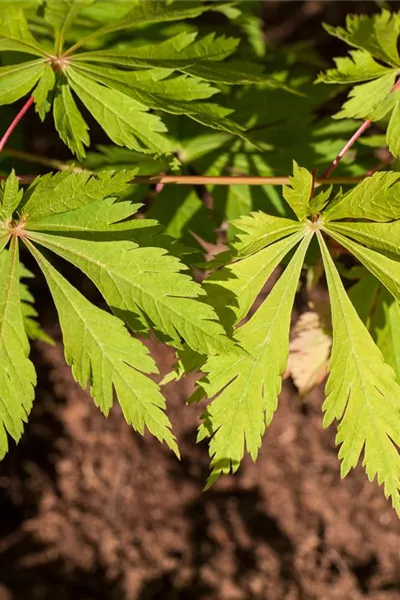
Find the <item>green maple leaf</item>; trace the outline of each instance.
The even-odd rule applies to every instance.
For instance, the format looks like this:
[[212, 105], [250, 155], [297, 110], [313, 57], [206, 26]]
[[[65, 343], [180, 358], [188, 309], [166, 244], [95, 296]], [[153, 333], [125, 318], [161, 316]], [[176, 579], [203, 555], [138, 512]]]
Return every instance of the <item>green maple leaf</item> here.
[[[338, 420], [337, 440], [344, 477], [364, 454], [363, 464], [370, 480], [376, 478], [400, 516], [400, 388], [392, 368], [398, 369], [397, 345], [394, 330], [399, 319], [400, 281], [400, 246], [398, 242], [397, 173], [378, 174], [367, 178], [345, 194], [341, 192], [326, 206], [332, 189], [324, 190], [312, 198], [312, 175], [295, 164], [291, 186], [284, 189], [284, 197], [298, 217], [297, 230], [291, 228], [290, 220], [255, 213], [238, 221], [239, 234], [226, 258], [234, 260], [217, 270], [204, 282], [209, 298], [227, 327], [235, 327], [235, 338], [246, 352], [237, 356], [220, 353], [208, 359], [201, 368], [205, 376], [199, 383], [209, 400], [199, 432], [199, 440], [210, 438], [211, 472], [208, 487], [222, 474], [237, 470], [246, 449], [255, 460], [264, 432], [276, 410], [281, 377], [287, 363], [290, 316], [302, 264], [313, 234], [317, 233], [328, 283], [333, 323], [333, 345], [324, 405], [324, 426]], [[351, 290], [351, 300], [347, 295], [321, 233], [332, 237], [353, 254], [370, 273]], [[264, 283], [285, 254], [300, 241], [300, 246], [265, 301], [255, 310], [254, 303]], [[388, 293], [379, 290], [378, 278], [397, 301], [391, 301]], [[384, 300], [379, 310], [378, 291]], [[374, 333], [376, 344], [366, 326]], [[186, 369], [183, 360], [178, 369]], [[375, 213], [378, 222], [371, 221]]]
[[237, 330], [237, 339], [246, 352], [245, 356], [235, 357], [220, 355], [209, 359], [201, 369], [207, 374], [201, 385], [209, 397], [217, 396], [207, 408], [203, 416], [204, 421], [199, 430], [198, 440], [211, 436], [210, 451], [212, 472], [208, 481], [207, 488], [222, 474], [236, 471], [243, 457], [245, 447], [255, 461], [264, 431], [271, 421], [277, 406], [277, 400], [281, 387], [281, 376], [286, 366], [289, 348], [289, 332], [291, 311], [300, 273], [304, 258], [311, 236], [307, 235], [289, 265], [269, 296], [251, 319]]
[[52, 294], [59, 315], [65, 350], [66, 362], [71, 365], [74, 378], [85, 389], [90, 381], [90, 392], [96, 404], [106, 416], [113, 405], [113, 388], [115, 390], [126, 421], [143, 435], [146, 427], [160, 442], [165, 441], [174, 452], [179, 455], [169, 420], [164, 412], [165, 402], [157, 384], [145, 375], [157, 373], [157, 368], [145, 345], [130, 336], [120, 319], [93, 305], [54, 268], [37, 249], [28, 245], [43, 271]]
[[[7, 450], [7, 432], [18, 441], [33, 399], [34, 369], [27, 357], [29, 349], [27, 334], [33, 339], [51, 341], [38, 325], [29, 288], [19, 278], [32, 276], [25, 268], [20, 272], [18, 265], [18, 242], [24, 243], [43, 271], [59, 315], [64, 340], [66, 360], [71, 365], [74, 378], [86, 389], [88, 383], [95, 402], [106, 415], [110, 411], [114, 389], [127, 422], [142, 434], [147, 429], [161, 441], [165, 441], [174, 452], [178, 452], [159, 386], [149, 376], [158, 372], [156, 366], [143, 343], [131, 337], [125, 325], [143, 334], [154, 328], [162, 339], [180, 348], [184, 346], [203, 354], [212, 354], [218, 351], [238, 353], [239, 349], [226, 334], [211, 306], [202, 301], [206, 293], [190, 277], [182, 272], [186, 267], [165, 249], [170, 243], [155, 220], [133, 219], [140, 205], [118, 198], [125, 195], [135, 171], [106, 172], [94, 176], [88, 172], [64, 172], [37, 178], [25, 192], [20, 190], [17, 177], [12, 173], [0, 186], [0, 275], [2, 282], [0, 341], [2, 389], [0, 395], [0, 455]], [[39, 247], [44, 247], [68, 260], [83, 271], [96, 284], [114, 315], [95, 306], [57, 271]]]
[[330, 204], [324, 213], [324, 221], [334, 221], [345, 218], [350, 219], [359, 218], [368, 219], [372, 221], [385, 222], [400, 218], [400, 203], [398, 191], [399, 187], [397, 184], [399, 179], [399, 174], [394, 172], [386, 171], [388, 172], [378, 172], [371, 176], [366, 178], [359, 184], [345, 194], [338, 194]]
[[[295, 206], [299, 215], [304, 215], [301, 221], [270, 216], [262, 213], [253, 213], [235, 222], [237, 237], [231, 244], [234, 261], [216, 272], [204, 282], [208, 300], [215, 308], [225, 326], [230, 329], [236, 324], [235, 337], [245, 353], [231, 354], [218, 352], [216, 356], [209, 358], [201, 368], [207, 374], [200, 382], [201, 389], [211, 398], [215, 397], [208, 406], [203, 416], [204, 421], [199, 430], [199, 441], [210, 436], [211, 473], [207, 486], [211, 485], [221, 474], [236, 471], [243, 457], [245, 447], [252, 457], [256, 458], [263, 434], [277, 407], [277, 399], [281, 386], [281, 376], [285, 368], [288, 355], [290, 316], [299, 278], [305, 255], [314, 231], [307, 226], [307, 218], [310, 190], [304, 186], [305, 173], [299, 168], [291, 183], [290, 191], [296, 198]], [[244, 325], [240, 326], [240, 322], [248, 316], [257, 296], [272, 273], [288, 252], [300, 242], [300, 246], [270, 295]]]
[[393, 88], [400, 69], [400, 58], [397, 47], [398, 39], [400, 32], [400, 22], [399, 13], [391, 13], [384, 9], [380, 14], [371, 16], [361, 15], [348, 15], [346, 22], [346, 28], [325, 26], [327, 32], [357, 49], [350, 52], [348, 57], [335, 58], [336, 68], [320, 74], [318, 81], [329, 83], [359, 84], [350, 90], [349, 98], [335, 118], [354, 118], [369, 119], [373, 121], [384, 119], [388, 122], [386, 137], [389, 148], [394, 156], [398, 156], [400, 152], [399, 138], [400, 134], [400, 91]]
[[[208, 102], [208, 98], [220, 91], [208, 82], [230, 84], [268, 82], [277, 87], [281, 83], [264, 75], [262, 67], [242, 61], [226, 62], [239, 43], [238, 39], [211, 34], [199, 39], [196, 32], [178, 34], [164, 41], [147, 43], [121, 50], [117, 47], [95, 51], [81, 51], [87, 44], [117, 32], [163, 22], [195, 18], [203, 13], [225, 7], [226, 2], [209, 3], [193, 1], [165, 2], [141, 0], [124, 3], [126, 11], [102, 26], [64, 50], [65, 40], [69, 32], [82, 13], [90, 14], [102, 0], [45, 0], [44, 5], [44, 17], [54, 34], [54, 51], [36, 41], [30, 30], [22, 7], [7, 4], [7, 10], [0, 10], [0, 52], [9, 50], [38, 57], [33, 60], [1, 67], [0, 104], [9, 104], [29, 93], [33, 95], [37, 112], [43, 120], [52, 108], [56, 128], [62, 140], [80, 160], [85, 157], [85, 149], [90, 143], [87, 125], [76, 102], [78, 97], [114, 143], [139, 152], [156, 155], [171, 154], [174, 149], [163, 120], [151, 110], [186, 116], [211, 128], [224, 130], [236, 136], [244, 136], [244, 129], [228, 117], [233, 111], [216, 104]], [[100, 61], [105, 67], [97, 66]]]
[[18, 244], [13, 242], [9, 251], [0, 251], [0, 279], [1, 283], [0, 302], [0, 427], [0, 457], [4, 456], [8, 449], [7, 433], [12, 436], [15, 441], [19, 440], [23, 431], [23, 423], [26, 422], [33, 402], [36, 379], [34, 367], [28, 357], [29, 351], [29, 344], [27, 334], [24, 327], [23, 314], [21, 305], [19, 264], [18, 253]]
[[364, 222], [360, 221], [338, 222], [331, 222], [329, 226], [331, 230], [340, 233], [357, 241], [372, 249], [380, 251], [389, 255], [398, 255], [400, 251], [399, 245], [400, 233], [400, 220], [386, 222]]
[[336, 442], [341, 445], [339, 456], [342, 461], [341, 472], [344, 477], [358, 462], [362, 450], [364, 450], [364, 466], [370, 481], [376, 476], [379, 484], [383, 484], [386, 497], [391, 497], [394, 508], [400, 516], [400, 457], [397, 447], [400, 442], [400, 386], [396, 383], [393, 369], [385, 364], [382, 356], [365, 326], [359, 318], [344, 289], [337, 271], [320, 234], [319, 239], [328, 282], [332, 312], [333, 326], [333, 349], [329, 367], [330, 373], [326, 388], [327, 398], [324, 404], [325, 417], [324, 424], [328, 425], [335, 419], [340, 422]]

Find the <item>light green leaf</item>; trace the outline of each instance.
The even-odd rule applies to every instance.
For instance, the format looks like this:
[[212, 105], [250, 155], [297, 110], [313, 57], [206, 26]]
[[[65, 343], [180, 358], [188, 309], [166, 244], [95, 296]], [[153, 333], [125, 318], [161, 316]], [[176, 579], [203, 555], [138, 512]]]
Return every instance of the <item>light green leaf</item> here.
[[[143, 245], [148, 246], [156, 245], [173, 251], [172, 239], [165, 235], [160, 235], [163, 228], [155, 219], [136, 219], [132, 218], [141, 205], [128, 202], [115, 201], [115, 198], [104, 198], [72, 210], [30, 220], [24, 224], [25, 231], [46, 231], [56, 233], [62, 233], [66, 235], [83, 239], [102, 241], [125, 240], [139, 242]], [[183, 248], [177, 247], [175, 251], [183, 253]]]
[[29, 220], [35, 219], [72, 210], [102, 199], [107, 196], [113, 196], [125, 191], [129, 188], [129, 183], [133, 178], [135, 170], [115, 172], [111, 171], [100, 172], [95, 175], [88, 171], [77, 173], [70, 171], [59, 172], [55, 174], [50, 173], [44, 176], [36, 178], [25, 194], [22, 213], [27, 223], [26, 227], [29, 227]]
[[274, 242], [303, 228], [302, 224], [294, 220], [269, 215], [261, 211], [257, 211], [241, 217], [231, 222], [235, 230], [235, 237], [230, 245], [238, 256], [248, 256], [264, 248]]
[[71, 86], [93, 116], [99, 123], [113, 142], [119, 145], [140, 151], [159, 153], [167, 153], [173, 150], [171, 142], [165, 137], [159, 134], [166, 132], [166, 127], [156, 115], [147, 112], [147, 107], [130, 98], [121, 92], [104, 87], [70, 69], [67, 73], [68, 80]]
[[331, 230], [352, 238], [373, 249], [382, 251], [385, 253], [400, 255], [400, 220], [386, 223], [364, 222], [329, 222], [329, 230]]
[[393, 111], [391, 115], [387, 131], [387, 142], [389, 146], [389, 150], [393, 155], [394, 157], [398, 158], [400, 154], [400, 97], [396, 101]]
[[122, 241], [102, 242], [77, 239], [42, 233], [30, 232], [29, 237], [72, 263], [79, 268], [92, 280], [117, 316], [123, 316], [135, 330], [143, 331], [151, 326], [170, 337], [176, 347], [180, 347], [182, 337], [190, 347], [204, 354], [234, 349], [233, 343], [227, 336], [221, 325], [217, 322], [215, 313], [211, 307], [197, 299], [204, 294], [200, 286], [180, 272], [186, 268], [178, 259], [167, 254], [164, 249], [152, 247], [138, 247], [135, 243]]
[[[244, 137], [243, 128], [226, 117], [234, 111], [215, 104], [194, 102], [179, 100], [146, 90], [146, 83], [142, 86], [139, 81], [136, 87], [131, 84], [134, 79], [134, 73], [129, 73], [118, 77], [108, 69], [107, 76], [104, 75], [105, 70], [100, 70], [97, 75], [93, 69], [89, 72], [85, 65], [79, 70], [85, 73], [85, 81], [91, 82], [96, 86], [94, 79], [112, 88], [123, 94], [128, 102], [130, 97], [134, 103], [138, 103], [142, 110], [146, 110], [143, 106], [175, 114], [184, 115], [211, 128], [223, 130], [235, 135]], [[191, 84], [193, 94], [197, 94], [204, 95], [205, 90], [197, 84]], [[69, 74], [82, 76], [75, 70], [69, 69]], [[208, 88], [207, 94], [210, 95], [210, 90], [214, 91], [214, 88]], [[161, 92], [163, 88], [161, 84], [160, 88]], [[188, 99], [191, 94], [187, 93]]]
[[44, 14], [45, 20], [53, 26], [57, 33], [57, 40], [55, 49], [56, 55], [61, 55], [63, 47], [64, 37], [75, 20], [80, 11], [93, 2], [95, 0], [46, 0]]
[[392, 72], [391, 68], [385, 67], [376, 62], [368, 51], [362, 50], [354, 50], [349, 52], [350, 57], [338, 57], [333, 59], [336, 64], [336, 69], [330, 69], [323, 73], [319, 74], [317, 81], [325, 83], [355, 83], [377, 78]]
[[36, 383], [36, 377], [33, 365], [28, 358], [29, 352], [29, 342], [24, 327], [20, 298], [18, 243], [15, 238], [9, 251], [1, 251], [0, 256], [0, 458], [4, 456], [8, 449], [7, 432], [18, 442], [23, 432], [23, 423], [27, 421], [27, 417], [31, 409], [34, 396], [34, 387]]
[[347, 15], [346, 20], [346, 29], [339, 27], [333, 27], [325, 25], [325, 29], [332, 35], [344, 41], [348, 44], [371, 53], [376, 58], [395, 67], [400, 67], [400, 60], [397, 48], [397, 41], [400, 31], [400, 22], [397, 15], [391, 13], [387, 10], [383, 10], [380, 14], [370, 16], [364, 15]]
[[0, 105], [11, 104], [29, 93], [44, 72], [46, 64], [40, 60], [34, 60], [32, 61], [0, 67]]
[[75, 50], [83, 46], [89, 41], [96, 39], [101, 36], [119, 31], [125, 29], [133, 28], [158, 23], [194, 18], [205, 12], [218, 9], [217, 7], [227, 5], [226, 1], [221, 2], [215, 1], [211, 4], [207, 4], [193, 0], [182, 0], [172, 4], [165, 2], [165, 0], [152, 0], [152, 3], [147, 0], [138, 0], [135, 4], [132, 9], [119, 19], [115, 20], [80, 40], [73, 48]]
[[14, 212], [21, 202], [23, 194], [23, 190], [19, 190], [19, 182], [13, 169], [11, 173], [6, 180], [2, 180], [0, 184], [0, 216], [6, 220], [11, 220]]
[[346, 237], [327, 228], [324, 229], [337, 241], [355, 255], [358, 259], [376, 278], [380, 280], [383, 284], [393, 295], [398, 300], [400, 300], [400, 261], [388, 257], [378, 252], [362, 246]]
[[338, 457], [342, 460], [341, 469], [342, 478], [357, 464], [364, 449], [363, 465], [371, 482], [377, 475], [378, 485], [384, 484], [385, 497], [391, 497], [393, 506], [400, 516], [400, 457], [397, 449], [400, 444], [400, 387], [396, 382], [392, 368], [385, 364], [381, 353], [373, 341], [367, 329], [358, 316], [348, 297], [321, 235], [319, 233], [319, 240], [323, 257], [331, 302], [333, 326], [333, 342], [332, 353], [329, 369], [330, 373], [326, 388], [327, 398], [323, 406], [325, 414], [323, 426], [328, 426], [335, 418], [339, 423], [336, 443], [341, 446]]
[[79, 237], [98, 239], [101, 232], [109, 234], [120, 232], [153, 227], [157, 225], [156, 221], [148, 219], [135, 219], [131, 218], [142, 205], [124, 201], [115, 202], [115, 198], [103, 198], [71, 210], [60, 213], [55, 213], [45, 216], [28, 220], [24, 228], [29, 231], [44, 231], [74, 233]]
[[329, 201], [330, 197], [331, 197], [332, 193], [333, 186], [331, 185], [326, 189], [316, 193], [311, 199], [310, 197], [309, 206], [309, 210], [311, 214], [319, 214], [325, 207]]
[[369, 219], [373, 221], [388, 221], [400, 218], [400, 195], [398, 192], [399, 187], [397, 183], [400, 177], [399, 173], [387, 171], [388, 172], [378, 172], [366, 178], [360, 183], [345, 194], [339, 194], [329, 205], [324, 214], [324, 219], [329, 221], [346, 218], [358, 218]]
[[395, 80], [396, 75], [393, 71], [372, 81], [355, 86], [349, 93], [349, 100], [344, 103], [341, 111], [333, 117], [338, 119], [347, 118], [368, 119], [377, 120], [382, 119], [391, 109], [396, 100], [395, 95], [391, 93]]
[[42, 121], [44, 120], [51, 107], [51, 100], [49, 98], [55, 86], [56, 80], [55, 74], [53, 68], [48, 64], [45, 65], [39, 82], [32, 95], [33, 95], [35, 102], [35, 107]]
[[[43, 1], [44, 0], [19, 0], [18, 7], [29, 11], [33, 9], [35, 10], [39, 8]], [[10, 7], [14, 8], [16, 3], [12, 0], [2, 0], [0, 4], [0, 11], [7, 11]]]
[[0, 12], [0, 51], [13, 51], [42, 56], [49, 56], [47, 52], [40, 46], [30, 32], [24, 12], [20, 6], [9, 5], [6, 10]]
[[88, 127], [79, 110], [78, 109], [67, 82], [61, 81], [57, 87], [54, 98], [53, 111], [55, 126], [62, 140], [79, 159], [85, 158], [85, 146], [90, 146], [90, 138], [88, 132]]
[[309, 214], [309, 203], [311, 196], [313, 184], [313, 175], [306, 169], [298, 166], [294, 160], [293, 165], [293, 177], [290, 177], [290, 186], [283, 186], [283, 196], [294, 212], [300, 221], [305, 219]]
[[161, 442], [165, 441], [172, 450], [179, 456], [179, 452], [171, 428], [170, 422], [164, 412], [165, 402], [157, 384], [145, 375], [157, 372], [157, 368], [146, 347], [139, 341], [131, 337], [120, 320], [92, 304], [61, 275], [51, 265], [38, 250], [29, 244], [31, 250], [44, 273], [58, 311], [64, 341], [66, 361], [72, 368], [73, 377], [85, 389], [90, 382], [90, 392], [103, 414], [108, 415], [113, 403], [113, 387], [126, 420], [137, 431], [144, 435], [145, 427]]
[[288, 360], [290, 317], [303, 261], [312, 235], [311, 232], [303, 241], [289, 265], [263, 304], [247, 323], [237, 330], [237, 338], [247, 354], [237, 357], [222, 354], [208, 359], [203, 369], [207, 376], [200, 383], [209, 398], [217, 396], [209, 405], [203, 415], [204, 422], [199, 429], [198, 440], [211, 436], [210, 451], [212, 472], [207, 483], [207, 487], [211, 486], [220, 475], [237, 471], [244, 454], [245, 448], [255, 461], [264, 431], [271, 421], [277, 407], [277, 398], [281, 389], [281, 377]]
[[166, 40], [124, 48], [80, 53], [72, 57], [73, 65], [79, 61], [90, 62], [103, 62], [126, 67], [143, 67], [176, 68], [190, 65], [200, 61], [221, 61], [231, 55], [237, 48], [239, 40], [234, 38], [222, 36], [217, 37], [212, 33], [196, 41], [198, 32], [183, 32]]
[[247, 257], [224, 267], [213, 274], [203, 282], [203, 288], [207, 291], [208, 301], [215, 309], [221, 321], [225, 327], [230, 328], [246, 316], [267, 280], [280, 263], [284, 257], [300, 240], [305, 232], [301, 231], [274, 243]]
[[111, 88], [117, 89], [151, 108], [163, 108], [163, 103], [166, 99], [172, 101], [182, 100], [187, 102], [207, 98], [219, 92], [219, 90], [200, 80], [192, 77], [182, 75], [162, 79], [142, 76], [153, 71], [124, 71], [116, 69], [100, 67], [82, 63], [74, 69]]

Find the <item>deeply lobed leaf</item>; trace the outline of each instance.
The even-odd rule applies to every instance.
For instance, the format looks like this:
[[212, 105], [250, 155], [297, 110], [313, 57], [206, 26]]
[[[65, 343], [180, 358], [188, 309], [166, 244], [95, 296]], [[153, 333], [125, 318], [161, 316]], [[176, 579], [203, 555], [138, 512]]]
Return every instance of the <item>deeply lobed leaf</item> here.
[[358, 49], [350, 52], [350, 57], [339, 58], [335, 59], [337, 69], [329, 69], [325, 74], [321, 74], [318, 80], [327, 83], [350, 83], [367, 82], [356, 86], [350, 91], [349, 98], [335, 118], [360, 118], [375, 121], [379, 121], [384, 118], [389, 118], [390, 122], [387, 132], [386, 137], [391, 152], [397, 157], [400, 151], [398, 140], [399, 127], [398, 106], [400, 96], [395, 81], [398, 76], [400, 68], [400, 59], [398, 51], [398, 39], [400, 32], [400, 22], [399, 13], [391, 13], [384, 9], [381, 14], [369, 16], [363, 15], [349, 15], [346, 21], [346, 29], [326, 26], [326, 31]]
[[208, 488], [221, 474], [237, 471], [246, 449], [255, 461], [265, 429], [271, 421], [277, 407], [277, 397], [281, 388], [281, 376], [286, 367], [288, 355], [290, 318], [293, 302], [304, 257], [311, 238], [311, 233], [304, 238], [286, 270], [262, 305], [246, 324], [238, 329], [236, 336], [246, 354], [237, 357], [221, 354], [208, 360], [203, 368], [207, 377], [199, 382], [209, 398], [216, 397], [208, 406], [203, 416], [204, 421], [199, 430], [198, 440], [210, 437], [211, 473], [207, 483]]
[[89, 382], [91, 395], [104, 414], [108, 415], [113, 403], [113, 389], [114, 387], [126, 421], [143, 435], [146, 427], [161, 442], [165, 441], [174, 452], [179, 455], [175, 439], [171, 432], [171, 424], [164, 413], [165, 401], [157, 384], [145, 375], [157, 373], [157, 368], [146, 347], [139, 341], [131, 337], [120, 320], [92, 304], [61, 275], [44, 257], [39, 251], [30, 245], [31, 250], [43, 271], [52, 294], [59, 315], [65, 349], [66, 362], [72, 367], [73, 376], [85, 390]]
[[33, 364], [29, 359], [29, 344], [27, 334], [24, 327], [23, 315], [21, 307], [19, 262], [18, 253], [18, 242], [13, 241], [9, 251], [0, 251], [0, 457], [4, 456], [8, 449], [7, 433], [12, 436], [15, 441], [19, 440], [23, 431], [23, 423], [27, 421], [34, 397], [34, 387], [36, 383], [36, 376]]
[[328, 425], [335, 419], [339, 421], [338, 432], [336, 439], [337, 444], [341, 445], [339, 457], [342, 461], [341, 472], [343, 477], [357, 464], [362, 451], [364, 455], [363, 464], [370, 481], [376, 476], [379, 484], [383, 484], [386, 497], [391, 497], [394, 508], [400, 516], [400, 456], [398, 450], [400, 442], [400, 386], [396, 383], [393, 369], [385, 364], [381, 354], [355, 310], [348, 297], [321, 235], [318, 234], [327, 277], [332, 311], [333, 327], [333, 341], [332, 354], [329, 368], [330, 374], [326, 388], [327, 398], [323, 407], [325, 412], [324, 425]]

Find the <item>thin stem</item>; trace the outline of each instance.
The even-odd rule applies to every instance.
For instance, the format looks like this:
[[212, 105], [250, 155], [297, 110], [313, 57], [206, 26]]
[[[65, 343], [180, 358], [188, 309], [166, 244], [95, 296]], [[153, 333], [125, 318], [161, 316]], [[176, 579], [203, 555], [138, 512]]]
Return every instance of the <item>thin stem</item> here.
[[339, 153], [331, 164], [326, 170], [323, 174], [324, 177], [329, 177], [344, 156], [362, 134], [371, 126], [372, 122], [371, 120], [367, 120], [362, 124], [345, 145]]
[[[371, 120], [366, 120], [358, 129], [353, 135], [350, 139], [345, 145], [331, 164], [326, 170], [323, 174], [323, 177], [329, 177], [338, 164], [348, 151], [362, 134], [371, 126], [372, 122]], [[400, 78], [391, 89], [390, 93], [394, 92], [400, 88]]]
[[62, 35], [62, 30], [60, 29], [61, 30], [57, 30], [57, 32], [55, 44], [55, 48], [56, 56], [58, 57], [61, 55], [62, 51], [63, 42]]
[[22, 118], [28, 110], [33, 103], [34, 99], [32, 95], [21, 109], [8, 128], [3, 136], [0, 141], [0, 152], [2, 152], [10, 136]]
[[[180, 175], [151, 175], [149, 176], [137, 176], [130, 182], [133, 184], [171, 184], [196, 185], [285, 185], [290, 184], [290, 177], [269, 177], [247, 176], [242, 177], [236, 176], [202, 176]], [[315, 185], [330, 184], [357, 184], [365, 178], [363, 177], [323, 177], [315, 179]], [[23, 175], [18, 177], [21, 183], [31, 183], [38, 175]], [[6, 179], [3, 175], [0, 179]]]
[[66, 50], [62, 56], [62, 58], [68, 57], [69, 56], [75, 52], [80, 48], [85, 45], [90, 41], [101, 35], [101, 30], [97, 30], [91, 34], [75, 43], [75, 44]]
[[[203, 176], [181, 175], [151, 175], [149, 176], [138, 176], [134, 178], [133, 183], [159, 184], [178, 184], [201, 185], [286, 185], [290, 184], [290, 176], [276, 177], [246, 176]], [[315, 184], [351, 184], [358, 183], [364, 178], [360, 177], [337, 177], [329, 178], [324, 177], [315, 179]]]

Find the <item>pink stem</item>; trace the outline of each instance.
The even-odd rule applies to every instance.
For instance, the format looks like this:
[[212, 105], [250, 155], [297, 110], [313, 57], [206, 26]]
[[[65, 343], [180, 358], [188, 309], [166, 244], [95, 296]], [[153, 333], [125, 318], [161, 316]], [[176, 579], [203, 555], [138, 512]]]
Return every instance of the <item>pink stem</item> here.
[[34, 100], [33, 96], [31, 96], [21, 109], [8, 128], [3, 136], [0, 141], [0, 152], [2, 152], [9, 138], [13, 131], [32, 104], [33, 104]]
[[[326, 170], [323, 174], [323, 178], [328, 178], [339, 163], [343, 157], [357, 140], [372, 124], [372, 120], [366, 120], [353, 135], [350, 139], [345, 145], [331, 164]], [[400, 88], [400, 78], [392, 88], [390, 93], [394, 92]]]
[[326, 178], [329, 177], [339, 163], [343, 157], [357, 140], [364, 132], [365, 130], [369, 128], [372, 123], [371, 119], [364, 122], [345, 145], [331, 164], [322, 175]]

